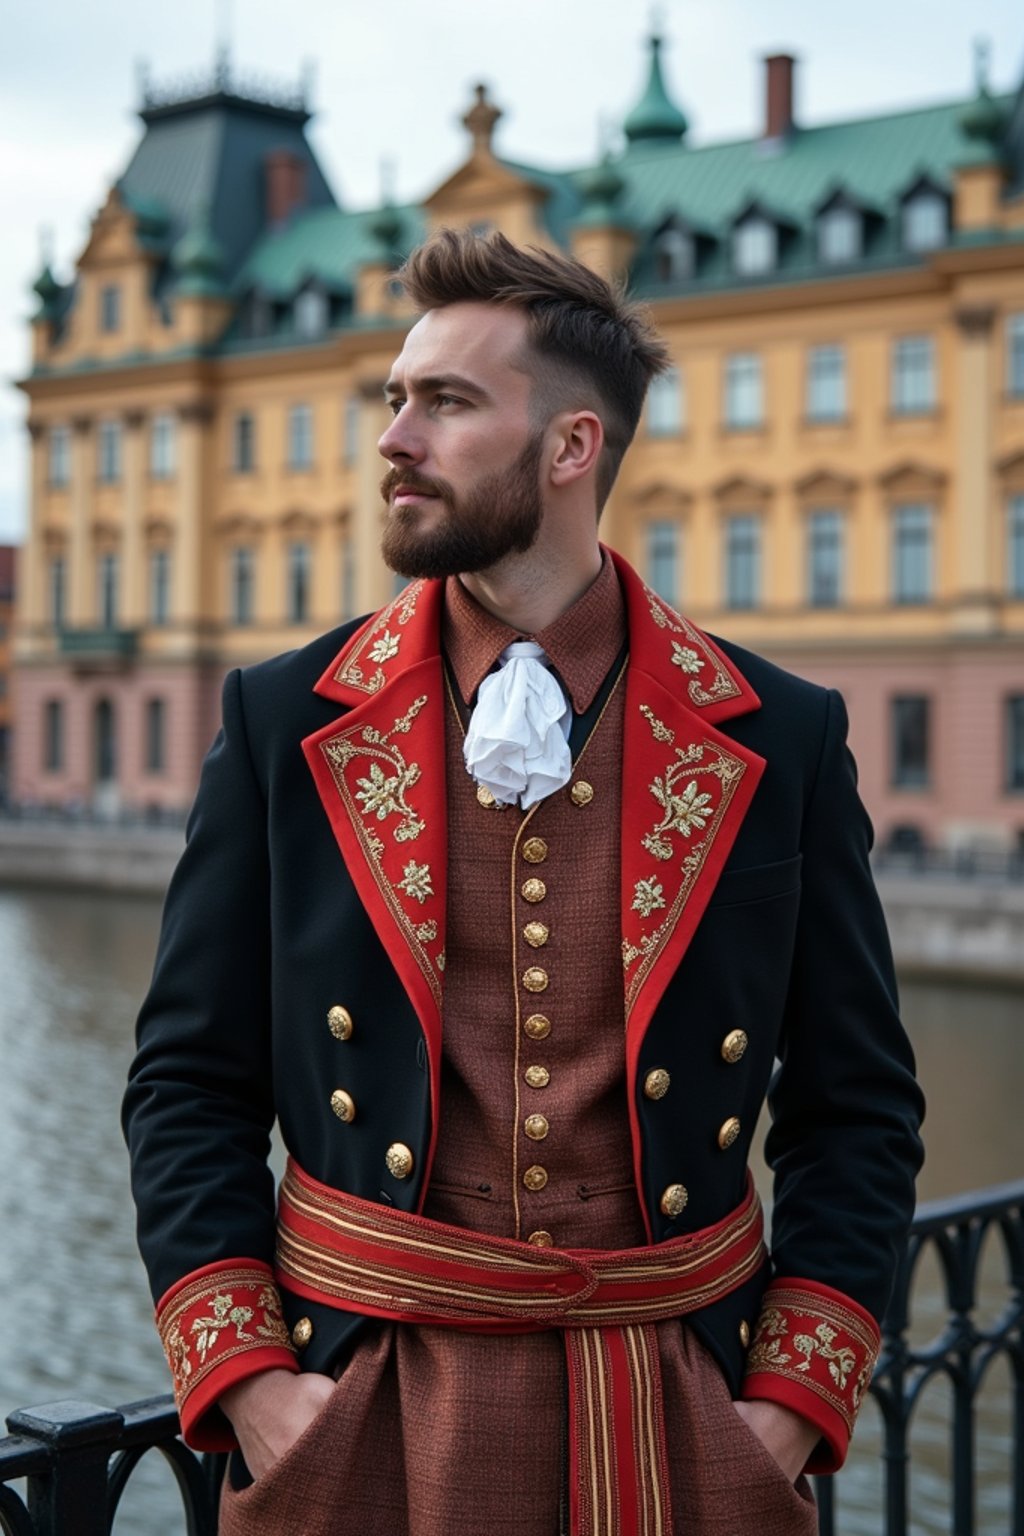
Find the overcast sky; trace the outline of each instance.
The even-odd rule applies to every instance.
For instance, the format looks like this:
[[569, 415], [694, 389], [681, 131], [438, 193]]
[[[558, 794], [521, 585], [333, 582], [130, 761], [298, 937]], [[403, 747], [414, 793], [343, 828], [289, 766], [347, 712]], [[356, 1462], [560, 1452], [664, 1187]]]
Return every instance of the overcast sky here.
[[[10, 383], [28, 367], [30, 285], [39, 268], [39, 229], [51, 231], [56, 276], [66, 280], [109, 184], [122, 171], [138, 138], [136, 64], [145, 59], [157, 84], [210, 66], [219, 39], [227, 35], [236, 74], [294, 85], [307, 62], [314, 70], [312, 142], [339, 201], [357, 207], [377, 200], [382, 159], [394, 164], [398, 199], [421, 197], [463, 158], [467, 139], [458, 122], [476, 80], [486, 81], [504, 113], [497, 147], [510, 158], [563, 167], [592, 159], [602, 118], [616, 128], [641, 89], [647, 64], [642, 44], [653, 12], [650, 0], [182, 0], [152, 6], [131, 0], [37, 0], [8, 10], [0, 78], [0, 541], [20, 538], [25, 522], [27, 447], [24, 398]], [[948, 99], [967, 92], [973, 78], [972, 41], [980, 36], [990, 40], [992, 86], [1015, 90], [1024, 72], [1024, 8], [1018, 0], [867, 0], [843, 7], [824, 0], [663, 0], [669, 87], [690, 118], [695, 143], [756, 133], [762, 116], [761, 56], [787, 50], [800, 57], [796, 110], [807, 124]]]

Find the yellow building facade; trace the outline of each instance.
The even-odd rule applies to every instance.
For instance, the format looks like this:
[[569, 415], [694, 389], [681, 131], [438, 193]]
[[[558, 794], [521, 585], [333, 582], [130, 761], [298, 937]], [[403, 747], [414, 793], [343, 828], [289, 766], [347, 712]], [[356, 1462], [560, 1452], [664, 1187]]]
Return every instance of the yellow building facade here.
[[[652, 39], [647, 87], [624, 125], [624, 148], [597, 165], [563, 173], [515, 164], [495, 148], [498, 113], [481, 87], [466, 117], [466, 162], [417, 206], [339, 209], [305, 140], [305, 103], [256, 99], [219, 76], [205, 94], [148, 98], [140, 147], [96, 218], [71, 285], [42, 273], [30, 376], [31, 522], [19, 580], [14, 798], [104, 811], [181, 812], [216, 724], [223, 672], [289, 648], [390, 598], [396, 583], [379, 558], [382, 384], [411, 317], [390, 275], [403, 254], [434, 226], [499, 227], [516, 240], [561, 247], [630, 284], [650, 304], [675, 366], [657, 386], [605, 513], [602, 535], [699, 624], [844, 692], [865, 795], [883, 840], [892, 844], [1013, 848], [1024, 841], [1024, 98], [993, 97], [983, 82], [961, 103], [807, 130], [793, 121], [793, 60], [767, 60], [764, 133], [747, 143], [695, 148], [662, 79], [659, 39]], [[179, 163], [186, 134], [193, 168], [209, 156], [208, 185], [260, 186], [259, 198], [203, 198], [200, 174], [183, 199]]]

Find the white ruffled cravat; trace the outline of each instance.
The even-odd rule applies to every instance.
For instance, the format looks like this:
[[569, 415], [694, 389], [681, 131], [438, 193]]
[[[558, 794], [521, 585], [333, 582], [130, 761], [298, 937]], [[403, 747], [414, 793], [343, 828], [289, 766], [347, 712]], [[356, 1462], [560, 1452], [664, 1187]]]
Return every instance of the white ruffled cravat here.
[[481, 684], [464, 743], [464, 758], [468, 772], [502, 804], [519, 803], [524, 810], [567, 783], [571, 775], [571, 756], [568, 739], [573, 711], [560, 686], [545, 664], [545, 651], [534, 641], [518, 641], [507, 646], [500, 656], [500, 670], [488, 674]]

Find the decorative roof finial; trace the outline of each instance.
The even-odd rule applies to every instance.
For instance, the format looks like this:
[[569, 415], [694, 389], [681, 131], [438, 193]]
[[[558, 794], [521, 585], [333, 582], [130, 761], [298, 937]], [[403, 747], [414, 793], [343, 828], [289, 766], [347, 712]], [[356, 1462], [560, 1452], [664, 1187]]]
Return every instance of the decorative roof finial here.
[[649, 39], [650, 63], [647, 83], [643, 95], [624, 121], [624, 130], [630, 145], [642, 141], [677, 143], [685, 136], [689, 125], [685, 115], [670, 98], [663, 79], [660, 56], [664, 38], [653, 28]]
[[214, 75], [216, 90], [224, 92], [230, 91], [232, 26], [231, 7], [231, 0], [218, 0], [217, 9], [218, 18], [217, 31], [218, 35], [215, 51]]
[[489, 98], [486, 85], [481, 83], [474, 87], [475, 102], [460, 120], [473, 138], [474, 154], [493, 154], [492, 141], [494, 130], [497, 123], [504, 114]]
[[997, 156], [1006, 125], [1006, 112], [993, 96], [988, 85], [990, 45], [987, 39], [977, 38], [974, 42], [974, 53], [976, 96], [959, 112], [959, 124], [964, 134], [977, 145], [985, 159]]
[[988, 91], [989, 83], [989, 71], [991, 51], [991, 43], [988, 38], [978, 37], [973, 40], [976, 91], [980, 94]]

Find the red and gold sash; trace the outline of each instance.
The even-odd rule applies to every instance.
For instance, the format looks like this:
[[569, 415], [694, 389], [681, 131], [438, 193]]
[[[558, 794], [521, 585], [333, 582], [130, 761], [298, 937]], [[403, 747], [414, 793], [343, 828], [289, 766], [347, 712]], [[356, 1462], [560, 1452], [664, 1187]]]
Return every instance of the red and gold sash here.
[[761, 1205], [750, 1181], [743, 1202], [721, 1222], [660, 1244], [625, 1250], [555, 1249], [477, 1233], [362, 1200], [319, 1183], [290, 1160], [280, 1194], [276, 1277], [291, 1292], [340, 1309], [410, 1323], [494, 1334], [563, 1329], [569, 1378], [571, 1528], [574, 1536], [672, 1536], [656, 1323], [710, 1305], [756, 1274], [765, 1258]]

